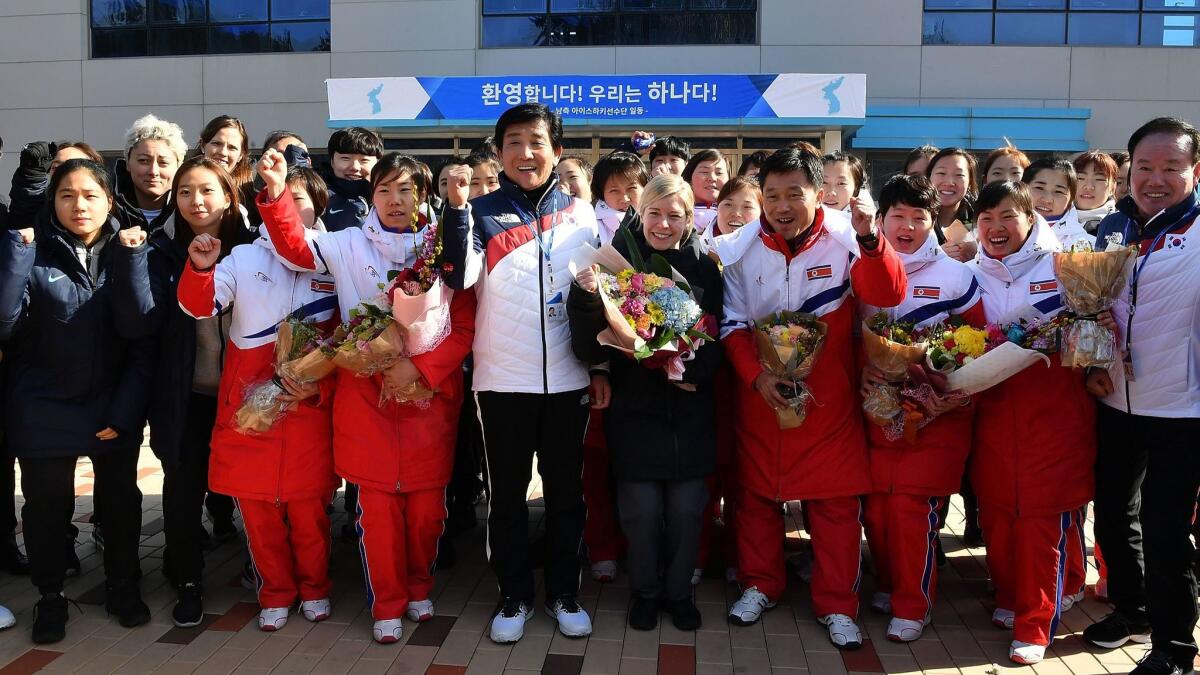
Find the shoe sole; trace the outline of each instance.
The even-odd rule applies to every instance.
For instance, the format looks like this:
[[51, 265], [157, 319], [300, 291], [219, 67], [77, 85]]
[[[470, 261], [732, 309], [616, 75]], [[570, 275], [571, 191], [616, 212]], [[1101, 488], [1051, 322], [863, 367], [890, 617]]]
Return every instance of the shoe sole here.
[[920, 639], [921, 635], [918, 635], [915, 637], [907, 639], [899, 635], [888, 633], [886, 636], [889, 641], [897, 643], [907, 643], [916, 641]]
[[376, 643], [383, 644], [392, 644], [396, 643], [400, 641], [400, 639], [390, 635], [388, 636], [383, 636], [375, 637], [374, 640]]
[[[514, 636], [507, 636], [497, 637], [493, 631], [489, 630], [489, 638], [493, 643], [500, 644], [512, 644], [520, 641], [524, 636], [523, 627], [521, 631]], [[526, 614], [524, 616], [527, 623], [533, 616], [533, 611], [531, 610]]]
[[1134, 642], [1138, 644], [1149, 644], [1152, 640], [1152, 635], [1148, 634], [1131, 635], [1124, 639], [1118, 641], [1108, 642], [1094, 641], [1085, 638], [1085, 642], [1100, 648], [1107, 649], [1117, 649], [1129, 642]]
[[16, 623], [15, 617], [10, 620], [5, 621], [0, 624], [0, 630], [4, 630], [13, 627]]
[[305, 613], [304, 618], [308, 621], [314, 623], [320, 622], [326, 620], [330, 617], [330, 613], [322, 613], [324, 614], [315, 615], [311, 617]]
[[260, 625], [259, 627], [261, 631], [266, 632], [274, 632], [284, 627], [285, 626], [279, 625], [270, 624], [268, 625]]
[[173, 619], [173, 623], [176, 627], [183, 628], [192, 628], [198, 626], [202, 623], [203, 619], [202, 618], [193, 622], [181, 622], [177, 620]]
[[544, 608], [546, 613], [551, 619], [555, 621], [558, 627], [558, 631], [564, 636], [570, 638], [579, 638], [591, 636], [591, 629], [585, 632], [571, 633], [563, 629], [562, 623], [558, 621], [557, 615], [548, 608]]
[[1044, 659], [1041, 658], [1037, 659], [1028, 659], [1015, 655], [1010, 655], [1009, 658], [1011, 662], [1021, 665], [1034, 665], [1042, 662]]

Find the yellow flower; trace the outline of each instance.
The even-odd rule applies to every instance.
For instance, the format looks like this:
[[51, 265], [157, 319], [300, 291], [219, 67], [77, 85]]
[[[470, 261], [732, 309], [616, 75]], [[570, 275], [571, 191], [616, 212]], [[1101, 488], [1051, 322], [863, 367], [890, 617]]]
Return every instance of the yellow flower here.
[[626, 315], [623, 316], [632, 329], [636, 330], [637, 326], [635, 319], [632, 316]]
[[646, 332], [650, 330], [651, 326], [651, 318], [648, 314], [644, 314], [638, 318], [635, 325], [635, 330], [642, 332]]
[[980, 357], [984, 352], [986, 344], [986, 332], [982, 330], [969, 326], [959, 326], [954, 332], [953, 337], [959, 352], [971, 357]]
[[646, 309], [648, 315], [653, 325], [662, 325], [665, 321], [665, 314], [661, 308], [655, 303], [650, 303]]

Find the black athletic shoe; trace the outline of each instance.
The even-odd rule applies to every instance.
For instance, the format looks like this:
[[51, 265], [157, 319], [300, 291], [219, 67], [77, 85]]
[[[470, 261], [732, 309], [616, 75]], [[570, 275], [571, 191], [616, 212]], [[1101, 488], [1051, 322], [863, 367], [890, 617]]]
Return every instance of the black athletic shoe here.
[[149, 622], [151, 615], [149, 608], [141, 599], [140, 590], [136, 582], [125, 582], [107, 587], [106, 610], [109, 615], [116, 615], [121, 626], [128, 628], [139, 626]]
[[1131, 675], [1192, 675], [1196, 672], [1191, 666], [1185, 668], [1178, 666], [1167, 652], [1160, 650], [1153, 650], [1146, 654], [1131, 673]]
[[178, 599], [173, 611], [173, 621], [176, 626], [182, 628], [188, 628], [198, 626], [203, 620], [203, 590], [197, 583], [186, 583], [178, 588]]
[[697, 630], [701, 627], [702, 621], [701, 615], [691, 598], [687, 598], [680, 600], [667, 602], [665, 608], [672, 618], [672, 622], [676, 628], [682, 631], [693, 631]]
[[658, 625], [659, 605], [659, 600], [636, 597], [632, 599], [628, 615], [628, 624], [632, 629], [644, 631], [652, 630]]
[[1114, 611], [1103, 619], [1087, 627], [1082, 634], [1085, 641], [1095, 646], [1106, 649], [1116, 649], [1131, 641], [1142, 644], [1151, 643], [1151, 630], [1148, 620], [1145, 616], [1130, 617], [1120, 612]]
[[60, 593], [43, 594], [34, 609], [34, 620], [32, 630], [32, 639], [35, 644], [48, 644], [61, 641], [65, 636], [65, 628], [68, 618], [68, 608], [66, 598]]

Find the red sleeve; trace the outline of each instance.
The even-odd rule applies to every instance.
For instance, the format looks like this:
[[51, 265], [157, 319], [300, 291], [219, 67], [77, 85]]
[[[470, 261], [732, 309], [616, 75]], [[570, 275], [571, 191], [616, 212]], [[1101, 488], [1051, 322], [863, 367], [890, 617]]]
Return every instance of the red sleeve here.
[[752, 388], [755, 380], [764, 371], [759, 359], [758, 348], [751, 328], [744, 328], [729, 332], [722, 341], [725, 348], [725, 354], [737, 374], [738, 378], [745, 387]]
[[277, 199], [271, 201], [265, 187], [257, 196], [255, 202], [276, 251], [285, 261], [302, 270], [309, 271], [317, 270], [318, 266], [312, 251], [304, 235], [305, 228], [290, 193], [285, 192]]
[[190, 260], [185, 264], [178, 286], [177, 294], [179, 303], [187, 313], [196, 318], [207, 318], [213, 316], [215, 308], [214, 303], [215, 294], [214, 267], [204, 271], [197, 271]]
[[981, 298], [976, 303], [959, 315], [966, 324], [979, 328], [983, 328], [987, 323], [985, 310]]
[[851, 281], [854, 294], [861, 302], [878, 307], [894, 307], [903, 300], [907, 287], [907, 278], [901, 261], [885, 237], [879, 236], [876, 248], [870, 251], [860, 249], [862, 256], [855, 261], [850, 270]]
[[475, 327], [476, 303], [476, 294], [472, 291], [454, 291], [450, 309], [451, 332], [437, 348], [424, 354], [413, 356], [411, 360], [420, 373], [424, 382], [430, 389], [437, 390], [443, 381], [461, 367], [472, 346]]

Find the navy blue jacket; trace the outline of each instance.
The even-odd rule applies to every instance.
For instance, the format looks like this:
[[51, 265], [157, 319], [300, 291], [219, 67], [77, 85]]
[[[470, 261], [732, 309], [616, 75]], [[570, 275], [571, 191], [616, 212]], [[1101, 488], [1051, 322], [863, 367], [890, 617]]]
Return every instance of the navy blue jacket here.
[[370, 210], [371, 184], [367, 179], [353, 180], [337, 178], [330, 168], [322, 174], [329, 187], [328, 200], [325, 213], [320, 217], [328, 232], [335, 232], [355, 227], [361, 227]]
[[[112, 218], [106, 227], [97, 274], [93, 277], [77, 257], [72, 244], [74, 239], [48, 211], [35, 244], [25, 245], [15, 232], [3, 233], [0, 245], [0, 340], [6, 342], [5, 424], [10, 455], [21, 458], [47, 458], [92, 455], [140, 448], [150, 387], [153, 352], [147, 343], [122, 334], [117, 308], [130, 301], [109, 280], [116, 261], [124, 257], [126, 266], [136, 267], [146, 251], [121, 247], [114, 236], [120, 225]], [[96, 434], [108, 426], [121, 434], [110, 442], [97, 439]]]

